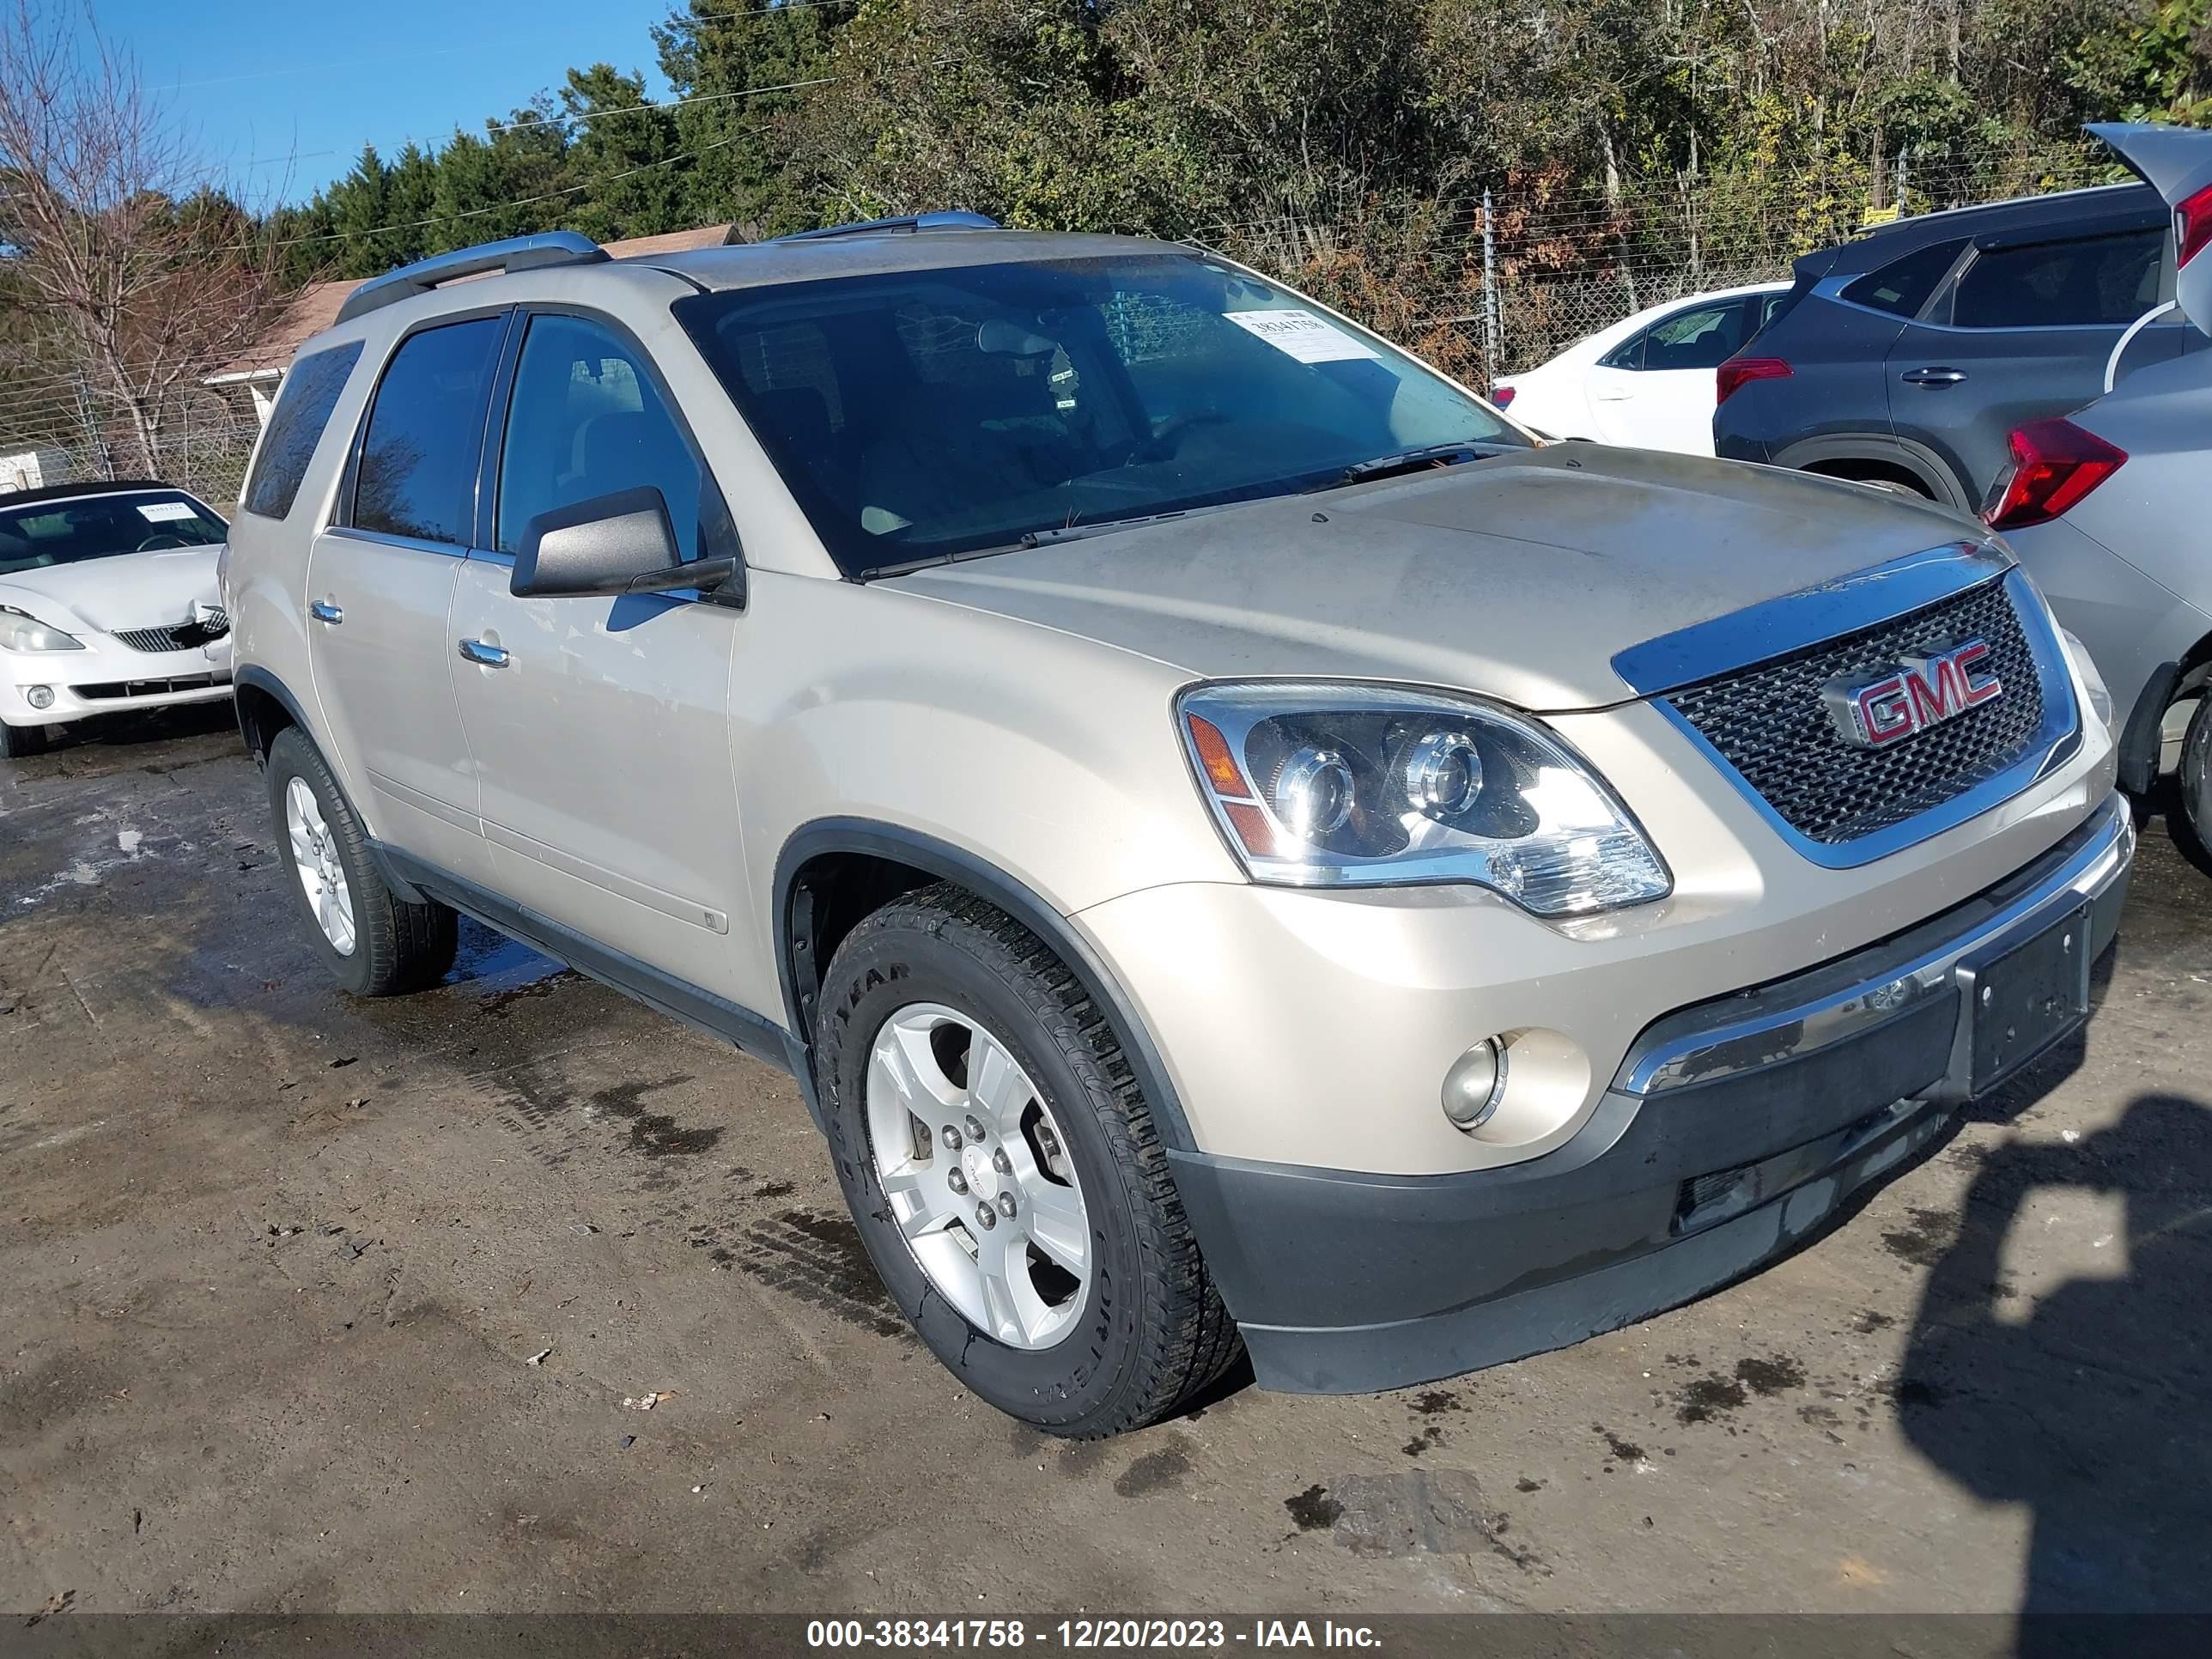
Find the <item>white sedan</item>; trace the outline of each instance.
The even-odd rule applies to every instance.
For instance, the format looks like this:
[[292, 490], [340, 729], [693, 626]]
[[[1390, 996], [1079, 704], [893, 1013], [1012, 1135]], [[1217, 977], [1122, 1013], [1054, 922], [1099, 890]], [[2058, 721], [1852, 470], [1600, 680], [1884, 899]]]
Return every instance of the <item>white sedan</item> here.
[[231, 695], [229, 623], [218, 594], [217, 562], [228, 528], [221, 515], [185, 491], [158, 483], [92, 482], [0, 495], [0, 759], [39, 753], [56, 726], [115, 713], [226, 698]]
[[1759, 331], [1791, 284], [1771, 283], [1700, 295], [1645, 309], [1583, 339], [1534, 369], [1494, 382], [1491, 399], [1523, 425], [1555, 437], [1585, 439], [1613, 445], [1711, 456], [1715, 452], [1711, 423], [1717, 401], [1715, 370]]

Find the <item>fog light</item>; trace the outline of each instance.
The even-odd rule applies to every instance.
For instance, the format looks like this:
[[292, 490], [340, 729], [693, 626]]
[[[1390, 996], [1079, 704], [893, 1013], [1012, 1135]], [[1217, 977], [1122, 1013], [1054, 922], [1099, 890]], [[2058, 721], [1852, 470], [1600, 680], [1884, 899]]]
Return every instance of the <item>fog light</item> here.
[[1486, 1039], [1468, 1050], [1446, 1073], [1442, 1093], [1443, 1109], [1449, 1121], [1462, 1131], [1473, 1131], [1486, 1122], [1493, 1115], [1504, 1093], [1507, 1071], [1506, 1054], [1495, 1039]]
[[52, 708], [55, 700], [55, 693], [50, 686], [36, 685], [27, 689], [26, 695], [30, 706], [36, 709], [43, 710]]

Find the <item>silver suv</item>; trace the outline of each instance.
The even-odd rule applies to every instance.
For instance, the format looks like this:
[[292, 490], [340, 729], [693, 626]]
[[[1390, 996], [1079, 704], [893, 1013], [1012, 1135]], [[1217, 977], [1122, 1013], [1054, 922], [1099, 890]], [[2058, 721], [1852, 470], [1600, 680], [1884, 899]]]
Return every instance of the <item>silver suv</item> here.
[[2086, 1018], [2092, 961], [2112, 938], [2134, 843], [2100, 684], [2002, 546], [1950, 514], [1846, 484], [1708, 461], [1534, 440], [1465, 390], [1329, 310], [1212, 254], [1134, 240], [1012, 233], [957, 215], [619, 263], [567, 234], [469, 250], [368, 283], [293, 365], [253, 468], [225, 570], [242, 730], [264, 766], [300, 909], [347, 989], [380, 996], [438, 981], [465, 913], [797, 1075], [888, 1291], [960, 1380], [1000, 1408], [1061, 1435], [1102, 1436], [1171, 1412], [1248, 1352], [1263, 1385], [1351, 1392], [1431, 1380], [1611, 1330], [1716, 1287], [1819, 1230], [1850, 1192], [1940, 1135], [1956, 1103], [2003, 1079]]

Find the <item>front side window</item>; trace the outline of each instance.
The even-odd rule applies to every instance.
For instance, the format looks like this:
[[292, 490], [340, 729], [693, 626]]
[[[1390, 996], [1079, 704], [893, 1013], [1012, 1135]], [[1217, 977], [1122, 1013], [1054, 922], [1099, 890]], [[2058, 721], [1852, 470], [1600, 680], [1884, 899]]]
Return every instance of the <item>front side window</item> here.
[[544, 513], [624, 489], [648, 486], [659, 489], [685, 556], [696, 556], [700, 520], [701, 471], [690, 447], [635, 351], [599, 324], [564, 315], [541, 315], [532, 319], [518, 360], [500, 469], [495, 544], [499, 550], [514, 552], [530, 520]]
[[1674, 314], [1650, 329], [1643, 367], [1648, 371], [1713, 369], [1740, 349], [1746, 337], [1746, 301], [1739, 299], [1710, 304]]
[[1852, 282], [1841, 291], [1846, 301], [1903, 317], [1917, 316], [1953, 267], [1966, 246], [1963, 239], [1929, 245], [1904, 256]]
[[842, 569], [854, 576], [1018, 543], [1029, 533], [1291, 492], [1334, 481], [1356, 464], [1440, 444], [1526, 445], [1525, 437], [1409, 356], [1340, 323], [1284, 290], [1200, 254], [1147, 253], [872, 275], [700, 295], [674, 307]]
[[338, 399], [363, 349], [358, 341], [301, 356], [286, 374], [242, 502], [245, 512], [280, 520], [288, 515]]
[[476, 484], [486, 400], [507, 323], [503, 317], [484, 317], [424, 330], [405, 338], [386, 368], [370, 412], [360, 456], [353, 524], [362, 530], [465, 547], [473, 538]]
[[2101, 325], [2124, 325], [2158, 303], [2166, 237], [2163, 228], [2149, 228], [2110, 236], [1982, 252], [1959, 280], [1954, 300], [1952, 321], [1960, 327], [1989, 328]]
[[137, 552], [153, 552], [221, 544], [228, 527], [210, 509], [177, 490], [111, 493], [46, 501], [9, 510], [0, 496], [0, 577], [58, 565], [70, 565]]
[[1633, 335], [1601, 359], [1600, 366], [1632, 370], [1682, 370], [1713, 368], [1741, 348], [1747, 335], [1746, 301], [1737, 299], [1715, 301], [1676, 312]]

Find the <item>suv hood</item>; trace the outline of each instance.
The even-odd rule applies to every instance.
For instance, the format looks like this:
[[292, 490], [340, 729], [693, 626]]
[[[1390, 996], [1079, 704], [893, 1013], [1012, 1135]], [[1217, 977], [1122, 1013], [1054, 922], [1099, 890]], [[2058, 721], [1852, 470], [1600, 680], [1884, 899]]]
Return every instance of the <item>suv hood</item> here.
[[1160, 659], [1200, 678], [1358, 678], [1412, 682], [1476, 691], [1539, 713], [1602, 707], [1638, 695], [1612, 665], [1627, 647], [1897, 557], [1973, 536], [1963, 520], [1885, 491], [1765, 468], [1575, 442], [1333, 492], [1281, 498], [889, 578], [883, 585], [1058, 629]]
[[178, 623], [192, 618], [196, 603], [220, 604], [216, 574], [221, 544], [181, 549], [119, 555], [0, 574], [0, 604], [26, 611], [50, 625], [75, 632], [75, 624], [105, 632]]

